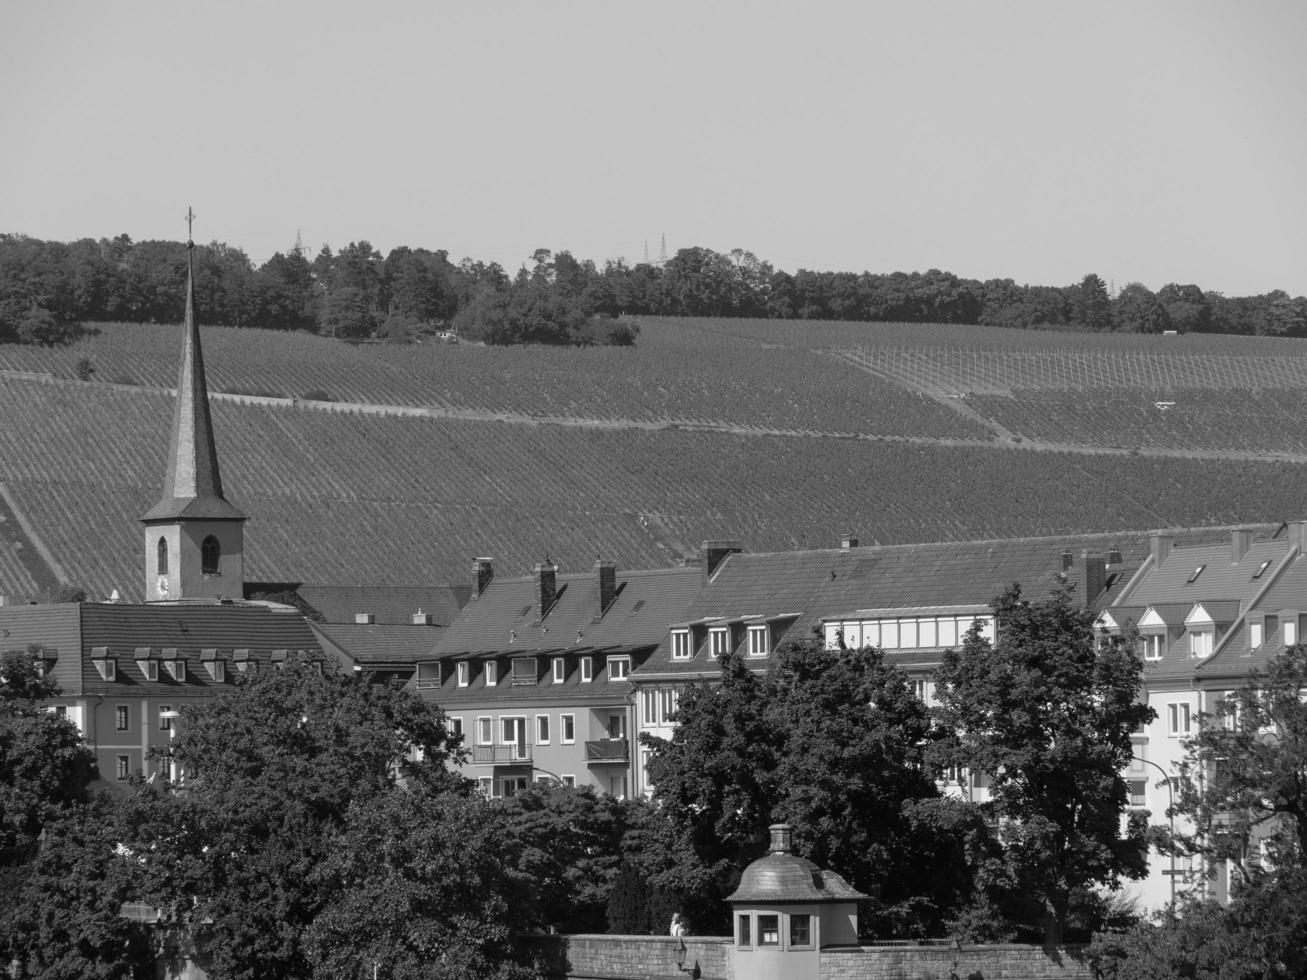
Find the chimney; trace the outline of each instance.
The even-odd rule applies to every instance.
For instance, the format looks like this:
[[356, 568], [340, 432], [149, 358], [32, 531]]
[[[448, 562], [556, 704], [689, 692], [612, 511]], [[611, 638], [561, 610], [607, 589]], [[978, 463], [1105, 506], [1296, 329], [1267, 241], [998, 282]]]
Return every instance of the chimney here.
[[705, 540], [701, 547], [701, 559], [700, 563], [703, 570], [703, 577], [705, 581], [711, 577], [720, 565], [730, 554], [739, 553], [743, 550], [742, 542], [735, 540]]
[[411, 625], [424, 625], [428, 626], [433, 625], [433, 615], [429, 613], [425, 613], [420, 609], [411, 616]]
[[1086, 553], [1084, 557], [1085, 566], [1084, 589], [1084, 604], [1087, 608], [1105, 591], [1107, 582], [1106, 567], [1106, 561], [1100, 553]]
[[1106, 558], [1107, 565], [1118, 565], [1123, 563], [1123, 557], [1119, 547], [1114, 546], [1109, 549]]
[[770, 837], [770, 853], [777, 854], [791, 853], [792, 848], [792, 829], [791, 825], [784, 823], [769, 825]]
[[1073, 564], [1073, 552], [1068, 548], [1064, 548], [1061, 554], [1061, 568], [1064, 573], [1070, 570]]
[[1157, 531], [1151, 535], [1151, 555], [1156, 566], [1161, 567], [1168, 559], [1174, 543], [1174, 536], [1171, 532]]
[[1290, 547], [1296, 548], [1300, 553], [1307, 549], [1307, 522], [1301, 521], [1287, 523], [1288, 539], [1290, 543]]
[[473, 569], [474, 579], [472, 598], [477, 598], [482, 594], [492, 581], [494, 576], [491, 557], [480, 557], [474, 559]]
[[1236, 529], [1231, 531], [1231, 560], [1235, 563], [1240, 562], [1246, 555], [1252, 542], [1252, 531], [1247, 529]]
[[557, 593], [556, 575], [557, 567], [551, 560], [547, 560], [532, 567], [537, 579], [537, 595], [536, 620], [542, 620], [547, 615], [555, 601]]
[[840, 546], [842, 550], [849, 550], [858, 547], [859, 542], [857, 537], [850, 534], [846, 534], [841, 539], [841, 544]]
[[596, 560], [594, 567], [597, 585], [598, 601], [596, 617], [602, 617], [614, 600], [617, 593], [616, 562], [604, 560]]

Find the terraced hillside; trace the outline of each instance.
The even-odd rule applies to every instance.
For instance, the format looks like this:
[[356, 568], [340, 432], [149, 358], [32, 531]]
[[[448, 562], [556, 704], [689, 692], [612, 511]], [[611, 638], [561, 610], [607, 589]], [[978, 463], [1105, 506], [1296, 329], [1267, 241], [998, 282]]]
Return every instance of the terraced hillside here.
[[[206, 327], [203, 341], [211, 388], [244, 394], [215, 397], [215, 421], [228, 496], [247, 513], [247, 576], [253, 580], [373, 583], [461, 582], [474, 555], [493, 555], [504, 572], [520, 573], [548, 554], [567, 568], [588, 567], [598, 554], [631, 568], [664, 565], [690, 553], [705, 537], [739, 537], [752, 549], [832, 546], [845, 531], [868, 541], [897, 542], [1274, 521], [1307, 516], [1302, 464], [1307, 355], [1295, 342], [1234, 338], [1125, 338], [906, 325], [669, 320], [646, 322], [636, 349], [500, 349], [453, 345], [351, 347], [319, 338]], [[172, 409], [178, 327], [110, 325], [70, 350], [0, 349], [0, 596], [35, 596], [62, 578], [101, 594], [142, 595], [140, 516], [157, 496]], [[96, 367], [92, 382], [73, 381], [81, 358]], [[310, 394], [338, 399], [335, 404], [301, 400]]]

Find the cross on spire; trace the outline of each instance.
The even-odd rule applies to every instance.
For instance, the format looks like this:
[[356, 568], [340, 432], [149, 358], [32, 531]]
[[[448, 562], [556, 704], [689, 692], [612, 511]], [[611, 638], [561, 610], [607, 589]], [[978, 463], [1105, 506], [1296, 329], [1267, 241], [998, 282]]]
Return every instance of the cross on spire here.
[[193, 238], [193, 223], [195, 216], [192, 208], [189, 205], [186, 217], [188, 228], [188, 247], [193, 249], [194, 245]]

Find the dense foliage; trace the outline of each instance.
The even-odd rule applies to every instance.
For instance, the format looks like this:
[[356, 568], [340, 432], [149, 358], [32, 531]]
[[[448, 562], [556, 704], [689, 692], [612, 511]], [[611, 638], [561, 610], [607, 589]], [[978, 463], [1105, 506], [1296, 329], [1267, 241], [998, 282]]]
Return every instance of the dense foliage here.
[[1126, 642], [1095, 635], [1095, 612], [1077, 606], [1065, 586], [1044, 599], [1028, 600], [1015, 585], [994, 600], [997, 636], [992, 643], [973, 627], [961, 648], [947, 651], [935, 676], [940, 721], [947, 735], [933, 752], [938, 764], [960, 766], [985, 777], [990, 797], [980, 808], [999, 824], [1007, 875], [993, 890], [1012, 921], [1040, 926], [1047, 941], [1061, 942], [1066, 931], [1074, 897], [1099, 885], [1116, 888], [1124, 878], [1140, 878], [1146, 871], [1145, 822], [1126, 818], [1127, 789], [1123, 776], [1132, 754], [1131, 733], [1152, 717], [1152, 709], [1139, 702], [1143, 663]]
[[695, 687], [682, 698], [677, 729], [670, 740], [641, 736], [653, 751], [648, 770], [670, 845], [644, 858], [648, 876], [655, 883], [679, 895], [692, 925], [701, 932], [729, 932], [722, 900], [737, 886], [742, 869], [767, 850], [769, 824], [785, 821], [794, 827], [796, 850], [821, 867], [835, 868], [859, 889], [875, 897], [860, 925], [869, 934], [934, 935], [968, 888], [964, 851], [936, 819], [948, 809], [922, 763], [931, 728], [925, 709], [901, 671], [889, 665], [878, 650], [827, 649], [814, 640], [783, 647], [761, 677], [739, 656], [722, 657], [720, 683]]
[[[325, 245], [311, 261], [300, 246], [277, 254], [257, 268], [240, 248], [214, 242], [197, 250], [197, 299], [208, 323], [314, 330], [332, 337], [406, 339], [425, 325], [455, 323], [466, 337], [493, 343], [633, 343], [637, 329], [623, 315], [670, 315], [1058, 327], [1152, 333], [1165, 331], [1307, 336], [1307, 299], [1276, 291], [1261, 296], [1228, 298], [1193, 284], [1166, 284], [1157, 293], [1131, 282], [1113, 299], [1096, 273], [1064, 287], [1019, 285], [1012, 279], [973, 280], [933, 269], [923, 273], [783, 272], [744, 249], [722, 254], [703, 247], [684, 248], [662, 264], [580, 261], [566, 251], [537, 250], [513, 279], [497, 264], [464, 259], [455, 266], [445, 251], [399, 246], [383, 257], [366, 239], [334, 251]], [[185, 250], [171, 241], [133, 242], [128, 236], [64, 243], [0, 234], [0, 334], [38, 345], [69, 340], [75, 322], [109, 320], [176, 322], [181, 318], [181, 296], [174, 288], [184, 272]]]

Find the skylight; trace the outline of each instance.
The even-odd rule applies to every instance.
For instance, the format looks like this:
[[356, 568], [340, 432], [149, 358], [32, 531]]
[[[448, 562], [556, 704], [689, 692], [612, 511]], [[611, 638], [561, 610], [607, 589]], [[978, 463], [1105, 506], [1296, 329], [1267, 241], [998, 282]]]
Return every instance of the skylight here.
[[1199, 577], [1206, 567], [1206, 564], [1201, 564], [1196, 567], [1187, 579], [1186, 584], [1192, 583]]
[[1262, 562], [1252, 576], [1253, 581], [1260, 578], [1271, 564], [1271, 560], [1267, 559]]

